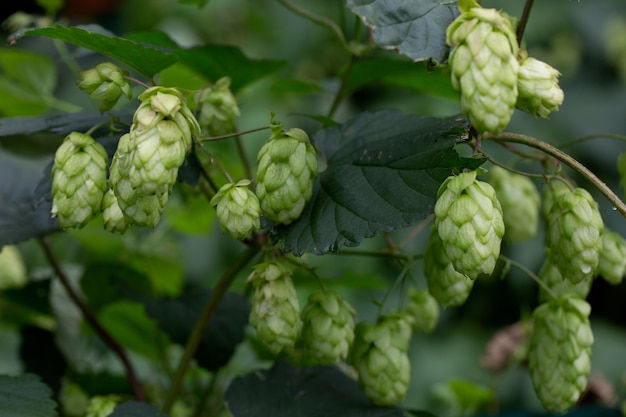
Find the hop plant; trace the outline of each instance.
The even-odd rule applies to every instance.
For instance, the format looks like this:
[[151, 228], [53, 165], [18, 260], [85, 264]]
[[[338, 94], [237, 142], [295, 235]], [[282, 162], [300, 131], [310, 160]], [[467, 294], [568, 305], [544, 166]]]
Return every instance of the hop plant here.
[[116, 197], [112, 189], [109, 189], [104, 195], [102, 202], [102, 210], [104, 225], [105, 229], [110, 232], [123, 233], [127, 230], [130, 224], [128, 219], [124, 215], [119, 205]]
[[550, 293], [548, 293], [541, 285], [539, 288], [539, 300], [542, 302], [547, 302], [553, 299], [553, 296], [557, 298], [566, 294], [572, 294], [584, 299], [586, 298], [590, 291], [592, 283], [592, 280], [584, 280], [575, 284], [563, 277], [548, 253], [548, 255], [538, 274], [538, 276], [545, 286], [549, 287]]
[[153, 227], [157, 224], [167, 202], [178, 175], [178, 170], [183, 163], [191, 148], [193, 136], [199, 133], [199, 125], [177, 89], [157, 86], [148, 89], [138, 97], [142, 101], [134, 116], [129, 136], [124, 138], [124, 143], [119, 144], [114, 158], [115, 170], [110, 177], [110, 182], [123, 212], [135, 225]]
[[518, 99], [515, 107], [536, 117], [549, 118], [550, 114], [558, 110], [564, 99], [564, 93], [558, 83], [559, 71], [544, 62], [531, 57], [526, 57], [521, 60], [518, 77]]
[[602, 237], [602, 250], [600, 253], [599, 262], [597, 270], [598, 274], [606, 281], [614, 285], [620, 284], [626, 274], [626, 240], [619, 234], [615, 232], [605, 230]]
[[242, 180], [235, 183], [228, 183], [221, 187], [211, 201], [211, 205], [216, 206], [217, 216], [221, 226], [222, 231], [227, 231], [230, 236], [238, 240], [242, 240], [248, 237], [256, 230], [260, 228], [260, 219], [261, 211], [259, 201], [255, 193], [248, 188], [251, 182], [250, 180]]
[[349, 351], [354, 339], [355, 318], [356, 312], [340, 295], [332, 291], [319, 291], [311, 294], [305, 307], [302, 312], [302, 333], [301, 337], [307, 353], [321, 363], [333, 363], [347, 358]]
[[602, 237], [604, 226], [597, 204], [589, 192], [581, 188], [576, 188], [575, 190], [561, 194], [557, 197], [552, 205], [548, 218], [546, 241], [554, 262], [563, 276], [574, 284], [593, 278], [597, 268], [602, 247]]
[[253, 271], [247, 281], [254, 286], [254, 293], [252, 303], [252, 308], [249, 319], [250, 323], [256, 330], [259, 338], [263, 343], [274, 355], [284, 350], [290, 349], [294, 346], [302, 324], [300, 317], [300, 309], [297, 294], [291, 276], [292, 268], [283, 261], [261, 263], [255, 266]]
[[533, 238], [537, 232], [539, 220], [540, 194], [532, 181], [527, 177], [517, 174], [509, 172], [502, 168], [496, 166], [489, 170], [490, 179], [502, 208], [504, 225], [506, 231], [503, 238], [507, 243], [517, 242]]
[[256, 194], [259, 198], [263, 215], [269, 220], [275, 223], [289, 224], [300, 216], [306, 203], [311, 198], [313, 187], [313, 181], [317, 174], [317, 168], [316, 151], [309, 141], [308, 135], [302, 130], [297, 128], [283, 131], [281, 124], [275, 124], [272, 135], [260, 150], [257, 157], [258, 165]]
[[435, 298], [430, 293], [428, 290], [411, 287], [408, 291], [408, 303], [405, 312], [406, 317], [410, 324], [412, 325], [413, 331], [423, 331], [429, 334], [436, 326], [439, 319], [439, 306]]
[[108, 156], [103, 146], [96, 142], [91, 136], [77, 132], [71, 132], [56, 151], [51, 173], [52, 177], [52, 206], [51, 211], [52, 217], [57, 217], [61, 226], [65, 229], [72, 228], [81, 228], [96, 214], [100, 211], [102, 199], [107, 186], [106, 171]]
[[544, 219], [548, 221], [550, 212], [555, 200], [562, 194], [570, 192], [571, 188], [564, 182], [560, 180], [554, 180], [546, 183], [542, 189], [542, 214]]
[[490, 275], [493, 271], [500, 252], [501, 241], [505, 231], [502, 210], [493, 187], [487, 183], [476, 179], [477, 171], [471, 171], [447, 178], [440, 187], [434, 210], [436, 217], [435, 226], [443, 244], [444, 249], [453, 265], [455, 270], [475, 280], [481, 274]]
[[97, 65], [93, 68], [80, 72], [80, 78], [77, 84], [78, 88], [88, 93], [90, 97], [99, 103], [99, 110], [102, 113], [113, 108], [123, 93], [129, 100], [132, 96], [131, 86], [125, 77], [129, 74], [110, 62], [105, 62]]
[[368, 398], [377, 405], [388, 406], [395, 404], [402, 400], [406, 394], [410, 381], [410, 362], [407, 354], [411, 333], [410, 324], [403, 316], [397, 315], [381, 317], [376, 324], [361, 322], [356, 326], [354, 343], [351, 358], [359, 377], [359, 383]]
[[435, 228], [431, 232], [429, 240], [424, 252], [424, 270], [429, 292], [443, 307], [458, 306], [463, 304], [468, 297], [475, 282], [463, 274], [456, 271], [451, 261]]
[[590, 305], [585, 301], [570, 294], [569, 293], [536, 308], [533, 314], [534, 320], [534, 327], [529, 350], [529, 368], [535, 390], [544, 407], [551, 413], [561, 413], [572, 407], [580, 397], [587, 384], [587, 379], [590, 371], [591, 353], [591, 347], [594, 340], [588, 317], [590, 313]]
[[219, 136], [234, 132], [236, 129], [236, 122], [240, 115], [240, 110], [238, 106], [236, 98], [230, 89], [231, 80], [228, 76], [219, 79], [216, 83], [201, 90], [198, 94], [198, 106], [199, 112], [198, 121], [201, 128], [207, 130], [211, 136]]
[[95, 396], [90, 399], [86, 411], [86, 417], [106, 417], [112, 414], [115, 408], [121, 399], [117, 396], [113, 395], [107, 396]]
[[519, 64], [517, 58], [519, 48], [511, 21], [497, 10], [478, 7], [463, 7], [462, 13], [447, 27], [446, 40], [451, 47], [449, 58], [453, 87], [460, 92], [460, 101], [462, 110], [476, 130], [480, 133], [490, 132], [496, 134], [505, 129], [511, 119], [518, 96], [518, 80]]
[[26, 268], [19, 250], [14, 245], [6, 245], [0, 248], [0, 290], [12, 288], [18, 288], [24, 286], [27, 281]]

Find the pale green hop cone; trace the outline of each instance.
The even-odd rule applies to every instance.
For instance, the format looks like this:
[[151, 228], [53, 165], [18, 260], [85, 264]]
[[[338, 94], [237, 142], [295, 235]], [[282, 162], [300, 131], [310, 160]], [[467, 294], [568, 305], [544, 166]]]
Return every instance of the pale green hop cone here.
[[268, 349], [274, 354], [293, 348], [301, 328], [300, 309], [297, 294], [291, 277], [292, 271], [291, 267], [280, 261], [266, 262], [256, 265], [248, 280], [254, 286], [254, 293], [252, 301], [252, 307], [249, 319], [251, 325], [256, 329], [258, 337]]
[[504, 241], [509, 243], [518, 242], [531, 239], [536, 235], [539, 222], [540, 196], [539, 192], [530, 178], [517, 174], [509, 172], [502, 168], [496, 166], [489, 169], [490, 181], [495, 190], [498, 200], [501, 204], [505, 228]]
[[317, 166], [316, 151], [309, 141], [308, 135], [301, 129], [282, 130], [282, 125], [277, 125], [273, 130], [272, 135], [259, 151], [257, 158], [258, 164], [256, 193], [259, 198], [263, 214], [270, 222], [288, 224], [300, 217], [306, 203], [311, 198], [313, 187], [313, 182], [317, 174]]
[[128, 72], [122, 70], [117, 66], [110, 62], [105, 62], [97, 65], [93, 68], [81, 72], [77, 87], [82, 90], [87, 92], [92, 99], [96, 100], [99, 104], [99, 110], [102, 113], [113, 108], [123, 93], [129, 100], [132, 96], [131, 86], [126, 78]]
[[564, 278], [570, 280], [574, 285], [584, 280], [590, 280], [595, 276], [602, 248], [602, 237], [604, 226], [597, 204], [589, 192], [581, 188], [577, 188], [573, 191], [564, 193], [558, 196], [552, 205], [548, 218], [546, 234], [546, 244], [550, 250], [552, 259]]
[[408, 289], [408, 303], [404, 312], [408, 321], [410, 322], [414, 331], [423, 331], [429, 334], [436, 326], [439, 319], [439, 305], [433, 295], [427, 290], [412, 287]]
[[449, 58], [453, 87], [460, 92], [461, 109], [478, 132], [483, 133], [487, 132], [497, 134], [506, 128], [513, 114], [518, 96], [518, 80], [519, 64], [517, 58], [519, 48], [513, 27], [509, 19], [495, 9], [473, 7], [464, 12], [448, 26], [446, 34], [446, 41], [451, 47]]
[[591, 365], [591, 349], [594, 339], [589, 321], [590, 305], [584, 300], [568, 294], [536, 308], [533, 314], [534, 324], [529, 353], [529, 369], [535, 390], [545, 409], [552, 413], [563, 413], [572, 407], [578, 400], [586, 387]]
[[301, 316], [303, 324], [301, 337], [306, 353], [322, 364], [330, 364], [347, 358], [354, 339], [355, 318], [356, 312], [340, 295], [332, 291], [319, 291], [311, 294]]
[[541, 210], [544, 220], [548, 221], [550, 211], [554, 202], [559, 195], [566, 193], [571, 192], [571, 188], [564, 182], [560, 180], [553, 180], [545, 184], [542, 189], [542, 208]]
[[121, 400], [118, 396], [112, 395], [107, 396], [95, 396], [90, 399], [87, 405], [86, 413], [85, 417], [106, 417], [110, 416], [113, 412], [115, 408]]
[[51, 173], [52, 177], [52, 217], [57, 217], [62, 228], [81, 228], [96, 214], [100, 212], [102, 199], [107, 186], [106, 171], [108, 157], [105, 149], [90, 136], [77, 132], [71, 132], [56, 151]]
[[240, 115], [240, 110], [238, 106], [236, 98], [230, 89], [231, 78], [224, 77], [219, 79], [216, 83], [201, 90], [198, 94], [198, 121], [201, 128], [207, 131], [212, 136], [222, 136], [236, 131], [236, 123]]
[[117, 201], [117, 199], [112, 189], [109, 189], [105, 194], [102, 201], [102, 212], [105, 229], [110, 232], [123, 233], [127, 230], [130, 225], [129, 220], [124, 215]]
[[22, 257], [17, 247], [12, 245], [5, 245], [0, 248], [0, 290], [23, 287], [27, 282], [27, 271]]
[[217, 215], [222, 231], [226, 231], [231, 237], [238, 240], [242, 240], [251, 236], [254, 231], [260, 229], [260, 221], [261, 211], [258, 198], [254, 192], [247, 187], [251, 184], [251, 180], [241, 180], [236, 183], [228, 183], [221, 187], [216, 194], [211, 200], [211, 205], [216, 207]]
[[505, 231], [502, 210], [493, 187], [487, 183], [476, 179], [477, 171], [471, 171], [447, 178], [440, 187], [434, 210], [436, 218], [435, 227], [443, 244], [444, 249], [456, 271], [465, 275], [472, 279], [476, 279], [480, 275], [490, 275], [493, 271], [500, 252], [501, 241]]
[[539, 289], [539, 300], [542, 302], [549, 302], [552, 298], [552, 294], [557, 298], [566, 294], [572, 294], [584, 299], [586, 298], [590, 291], [593, 280], [584, 280], [575, 284], [562, 276], [559, 270], [551, 259], [548, 251], [547, 256], [538, 274], [538, 276], [545, 285], [551, 290], [549, 294], [540, 284]]
[[475, 281], [456, 271], [444, 248], [443, 244], [435, 228], [433, 228], [431, 232], [429, 240], [424, 253], [424, 270], [429, 292], [443, 307], [460, 306], [467, 300]]
[[626, 240], [619, 234], [615, 232], [605, 230], [602, 237], [603, 243], [597, 270], [599, 276], [611, 284], [617, 285], [621, 283], [626, 272]]
[[517, 108], [530, 114], [536, 117], [549, 118], [550, 114], [558, 110], [564, 99], [564, 93], [558, 83], [559, 71], [542, 61], [531, 57], [521, 59], [518, 77], [518, 100], [516, 104]]

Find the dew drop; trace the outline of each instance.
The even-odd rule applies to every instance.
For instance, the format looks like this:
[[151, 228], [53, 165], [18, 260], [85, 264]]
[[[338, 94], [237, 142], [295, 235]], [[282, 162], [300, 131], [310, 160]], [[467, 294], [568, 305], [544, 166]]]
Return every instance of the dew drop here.
[[584, 265], [581, 269], [582, 272], [586, 274], [591, 272], [592, 270], [591, 266], [587, 265]]
[[613, 211], [617, 211], [617, 207], [614, 206], [611, 208]]

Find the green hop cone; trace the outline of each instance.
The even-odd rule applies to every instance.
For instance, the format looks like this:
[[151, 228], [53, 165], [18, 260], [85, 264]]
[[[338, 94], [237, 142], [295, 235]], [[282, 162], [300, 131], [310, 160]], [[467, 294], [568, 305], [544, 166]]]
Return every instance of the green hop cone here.
[[109, 189], [105, 194], [102, 201], [102, 210], [104, 225], [105, 229], [110, 232], [123, 233], [129, 228], [129, 219], [126, 218], [118, 204], [117, 199], [112, 189]]
[[517, 108], [530, 114], [536, 117], [549, 118], [550, 114], [558, 110], [564, 99], [564, 93], [558, 83], [559, 71], [544, 62], [531, 57], [521, 59], [518, 77], [518, 100], [516, 104]]
[[595, 275], [602, 249], [602, 236], [604, 228], [603, 221], [596, 202], [588, 192], [580, 187], [572, 191], [563, 193], [557, 197], [552, 205], [548, 218], [546, 241], [547, 246], [550, 250], [552, 259], [564, 278], [569, 279], [574, 285], [584, 280], [591, 280]]
[[572, 294], [578, 296], [582, 299], [586, 298], [590, 291], [592, 283], [592, 280], [584, 280], [575, 284], [563, 277], [548, 253], [548, 255], [538, 274], [538, 276], [543, 283], [550, 289], [550, 294], [541, 285], [539, 288], [539, 300], [542, 302], [547, 302], [551, 300], [553, 295], [557, 298], [565, 294]]
[[81, 228], [96, 214], [100, 212], [102, 199], [107, 186], [106, 169], [108, 158], [105, 149], [90, 136], [77, 132], [71, 132], [56, 151], [51, 173], [52, 177], [52, 217], [58, 217], [61, 228]]
[[222, 231], [227, 231], [229, 235], [235, 239], [240, 240], [246, 239], [256, 230], [260, 228], [260, 219], [261, 211], [259, 201], [256, 195], [253, 191], [248, 188], [251, 182], [250, 180], [241, 180], [236, 183], [228, 183], [221, 187], [211, 201], [211, 205], [216, 207], [217, 215]]
[[621, 283], [626, 272], [626, 240], [619, 234], [615, 232], [605, 230], [602, 238], [603, 242], [597, 270], [599, 276], [611, 284], [617, 285]]
[[435, 228], [431, 232], [429, 240], [424, 253], [424, 270], [429, 292], [443, 307], [458, 306], [462, 305], [468, 297], [474, 285], [474, 281], [463, 274], [456, 271], [451, 261]]
[[594, 339], [589, 321], [590, 305], [584, 300], [568, 294], [537, 307], [533, 313], [534, 325], [529, 352], [529, 369], [535, 390], [545, 409], [552, 413], [562, 413], [572, 407], [578, 400], [586, 387], [591, 363], [591, 348]]
[[302, 333], [301, 338], [307, 354], [313, 357], [318, 363], [327, 364], [333, 363], [347, 358], [354, 339], [355, 318], [356, 312], [340, 295], [332, 291], [318, 291], [311, 294], [305, 307], [302, 312]]
[[554, 180], [546, 183], [542, 189], [542, 214], [544, 219], [548, 222], [550, 211], [554, 203], [558, 196], [571, 191], [571, 188], [564, 182], [560, 180]]
[[296, 341], [302, 325], [300, 317], [300, 309], [296, 290], [291, 278], [292, 268], [283, 261], [266, 262], [256, 265], [248, 280], [254, 286], [254, 293], [252, 303], [252, 308], [249, 319], [250, 323], [256, 330], [259, 338], [268, 349], [274, 354], [294, 347]]
[[235, 132], [237, 119], [240, 117], [240, 110], [238, 106], [236, 98], [230, 89], [231, 80], [227, 76], [219, 79], [216, 83], [201, 90], [198, 94], [198, 121], [201, 128], [207, 131], [212, 136], [219, 136]]
[[96, 100], [99, 104], [99, 110], [102, 113], [113, 108], [123, 93], [129, 100], [132, 96], [131, 86], [125, 77], [129, 74], [122, 70], [117, 66], [109, 62], [105, 62], [97, 65], [95, 67], [80, 73], [80, 78], [77, 84], [78, 88], [88, 93], [92, 99]]
[[414, 331], [423, 331], [429, 334], [436, 326], [439, 319], [439, 306], [436, 299], [432, 296], [428, 290], [410, 287], [408, 291], [408, 304], [405, 311], [406, 317], [411, 324]]
[[480, 133], [488, 132], [496, 134], [505, 129], [513, 114], [518, 96], [518, 80], [519, 64], [517, 58], [519, 48], [513, 27], [509, 19], [496, 10], [477, 7], [466, 9], [447, 29], [446, 40], [451, 47], [449, 58], [453, 87], [460, 92], [460, 101], [462, 110], [476, 130]]
[[19, 251], [14, 245], [6, 245], [0, 248], [0, 290], [23, 287], [27, 282], [27, 278], [26, 267]]
[[477, 171], [471, 171], [447, 178], [440, 187], [434, 210], [436, 217], [435, 227], [443, 243], [444, 249], [453, 265], [455, 270], [475, 280], [481, 274], [490, 275], [493, 271], [500, 252], [501, 241], [505, 231], [501, 206], [497, 198], [494, 188], [486, 182], [476, 180]]
[[527, 177], [518, 174], [512, 173], [502, 168], [496, 166], [489, 170], [490, 178], [490, 182], [495, 189], [498, 200], [501, 204], [505, 229], [504, 240], [509, 243], [524, 241], [533, 238], [537, 232], [539, 220], [540, 194], [532, 181]]
[[259, 198], [263, 215], [269, 220], [275, 223], [289, 224], [300, 216], [306, 203], [311, 198], [313, 187], [313, 182], [317, 174], [317, 166], [316, 151], [309, 141], [308, 135], [301, 129], [282, 130], [282, 125], [277, 125], [273, 130], [273, 134], [259, 151], [257, 158], [258, 164], [256, 193]]
[[410, 383], [410, 362], [407, 353], [411, 332], [409, 322], [400, 315], [381, 317], [376, 324], [361, 322], [355, 327], [355, 338], [351, 356], [352, 362], [359, 376], [359, 383], [369, 400], [378, 405], [385, 406], [391, 406], [402, 400], [406, 394]]
[[87, 406], [86, 413], [85, 417], [107, 417], [112, 414], [114, 410], [117, 405], [121, 400], [118, 396], [112, 395], [107, 396], [95, 396], [90, 398], [89, 402]]

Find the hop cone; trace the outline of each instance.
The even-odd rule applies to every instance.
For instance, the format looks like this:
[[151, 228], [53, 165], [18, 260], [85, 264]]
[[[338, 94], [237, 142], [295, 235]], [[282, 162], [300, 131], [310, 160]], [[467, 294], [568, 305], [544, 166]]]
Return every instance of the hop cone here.
[[559, 71], [547, 64], [530, 56], [521, 61], [518, 76], [518, 99], [516, 107], [536, 117], [549, 118], [550, 114], [558, 110], [564, 99], [564, 92], [560, 88], [558, 83]]
[[65, 229], [70, 228], [82, 228], [95, 214], [99, 213], [103, 196], [107, 186], [106, 169], [108, 158], [105, 149], [90, 136], [76, 132], [71, 132], [56, 151], [52, 172], [52, 206], [51, 213], [53, 217], [58, 217], [60, 225]]
[[603, 242], [598, 265], [597, 271], [600, 276], [608, 282], [615, 285], [621, 283], [623, 278], [626, 273], [626, 240], [619, 234], [612, 231], [604, 231], [602, 238]]
[[361, 321], [356, 327], [354, 344], [352, 352], [352, 361], [359, 376], [359, 383], [368, 398], [377, 405], [388, 406], [395, 404], [402, 400], [406, 394], [410, 381], [410, 363], [407, 352], [411, 334], [410, 324], [399, 315], [382, 317], [375, 325]]
[[112, 395], [108, 396], [98, 396], [92, 397], [89, 401], [86, 411], [86, 417], [107, 417], [112, 414], [115, 408], [121, 399], [119, 397]]
[[[561, 274], [556, 266], [548, 253], [548, 255], [544, 263], [539, 272], [538, 276], [545, 285], [549, 288], [551, 292], [557, 298], [566, 294], [572, 294], [578, 296], [582, 299], [586, 298], [590, 291], [592, 283], [592, 280], [584, 280], [578, 283], [574, 284], [569, 280], [565, 279]], [[546, 292], [542, 285], [540, 286], [539, 299], [542, 302], [547, 302], [552, 300], [552, 295]]]
[[120, 144], [116, 153], [116, 173], [110, 181], [120, 207], [126, 216], [137, 226], [156, 226], [177, 178], [179, 169], [191, 148], [192, 136], [199, 133], [199, 125], [177, 89], [156, 86], [147, 90], [138, 97], [142, 102], [135, 113], [129, 136], [124, 144]]
[[102, 201], [102, 210], [104, 225], [105, 229], [110, 232], [123, 233], [129, 228], [129, 220], [124, 215], [117, 201], [117, 199], [112, 189], [109, 189], [105, 194]]
[[242, 180], [235, 183], [228, 183], [221, 187], [215, 196], [211, 199], [211, 205], [216, 206], [217, 216], [221, 226], [222, 231], [226, 231], [235, 239], [242, 240], [248, 237], [256, 230], [260, 228], [260, 218], [261, 212], [258, 198], [247, 186], [252, 182], [248, 180]]
[[499, 133], [507, 126], [513, 113], [518, 96], [518, 77], [519, 67], [517, 56], [519, 48], [511, 22], [496, 10], [473, 7], [462, 13], [447, 29], [446, 40], [451, 47], [449, 62], [451, 70], [453, 87], [459, 92], [462, 111], [479, 133]]
[[490, 175], [490, 181], [494, 188], [502, 209], [505, 228], [504, 240], [510, 243], [531, 239], [536, 235], [538, 226], [539, 216], [540, 196], [538, 191], [533, 182], [527, 177], [509, 172], [502, 168], [496, 166], [489, 171]]
[[320, 363], [333, 363], [347, 358], [349, 351], [354, 339], [355, 315], [355, 310], [335, 292], [329, 291], [319, 291], [311, 294], [305, 307], [302, 312], [302, 340], [308, 354], [315, 358]]
[[488, 183], [476, 180], [476, 170], [455, 176], [448, 177], [441, 186], [438, 193], [438, 198], [434, 209], [436, 217], [435, 226], [443, 244], [444, 249], [453, 265], [455, 270], [475, 280], [481, 274], [491, 275], [500, 252], [501, 241], [505, 231], [502, 210], [494, 189]]
[[439, 318], [439, 306], [436, 299], [432, 296], [428, 290], [410, 287], [408, 293], [409, 301], [405, 311], [406, 317], [414, 331], [423, 331], [427, 333], [431, 332], [437, 325]]
[[112, 63], [108, 62], [97, 64], [95, 67], [80, 73], [80, 78], [77, 84], [78, 88], [88, 93], [92, 99], [96, 100], [99, 104], [99, 110], [102, 113], [113, 108], [123, 93], [129, 99], [133, 96], [130, 85], [125, 76], [129, 74]]
[[542, 214], [544, 219], [548, 222], [550, 211], [557, 197], [563, 194], [571, 191], [570, 187], [564, 182], [559, 180], [554, 180], [556, 181], [551, 181], [545, 184], [542, 190]]
[[544, 407], [551, 413], [561, 413], [569, 409], [576, 403], [587, 384], [587, 379], [590, 371], [591, 347], [594, 339], [588, 318], [590, 311], [590, 306], [586, 301], [570, 295], [564, 295], [557, 299], [539, 306], [534, 311], [534, 328], [529, 351], [529, 368], [535, 390]]
[[564, 277], [575, 284], [585, 280], [589, 280], [593, 278], [597, 268], [602, 247], [602, 236], [604, 228], [603, 222], [596, 203], [591, 195], [585, 189], [578, 188], [573, 191], [564, 193], [558, 196], [554, 202], [550, 211], [548, 219], [546, 242], [556, 266]]
[[24, 286], [27, 281], [26, 268], [20, 253], [16, 246], [10, 245], [6, 245], [0, 248], [0, 290], [11, 288], [18, 288]]
[[252, 303], [252, 308], [249, 319], [250, 323], [256, 330], [259, 338], [272, 353], [277, 354], [282, 350], [292, 348], [295, 344], [299, 332], [301, 328], [300, 309], [296, 291], [291, 278], [291, 268], [280, 261], [275, 262], [267, 262], [256, 265], [248, 280], [254, 286], [254, 293]]
[[260, 150], [257, 157], [258, 165], [256, 193], [260, 200], [262, 212], [267, 219], [275, 223], [289, 224], [300, 216], [306, 203], [312, 195], [313, 181], [317, 173], [316, 151], [310, 143], [307, 135], [302, 129], [291, 129], [286, 132], [282, 131], [282, 126], [278, 125], [273, 131], [272, 135]]
[[466, 276], [456, 271], [451, 261], [435, 228], [431, 232], [429, 240], [424, 253], [424, 270], [429, 292], [443, 307], [456, 306], [462, 305], [468, 297], [475, 282]]
[[236, 98], [230, 89], [230, 78], [224, 77], [216, 82], [214, 86], [207, 87], [200, 92], [198, 97], [199, 113], [198, 121], [201, 128], [206, 129], [211, 136], [218, 136], [233, 133], [236, 129], [236, 122], [240, 115], [240, 110], [238, 106]]

